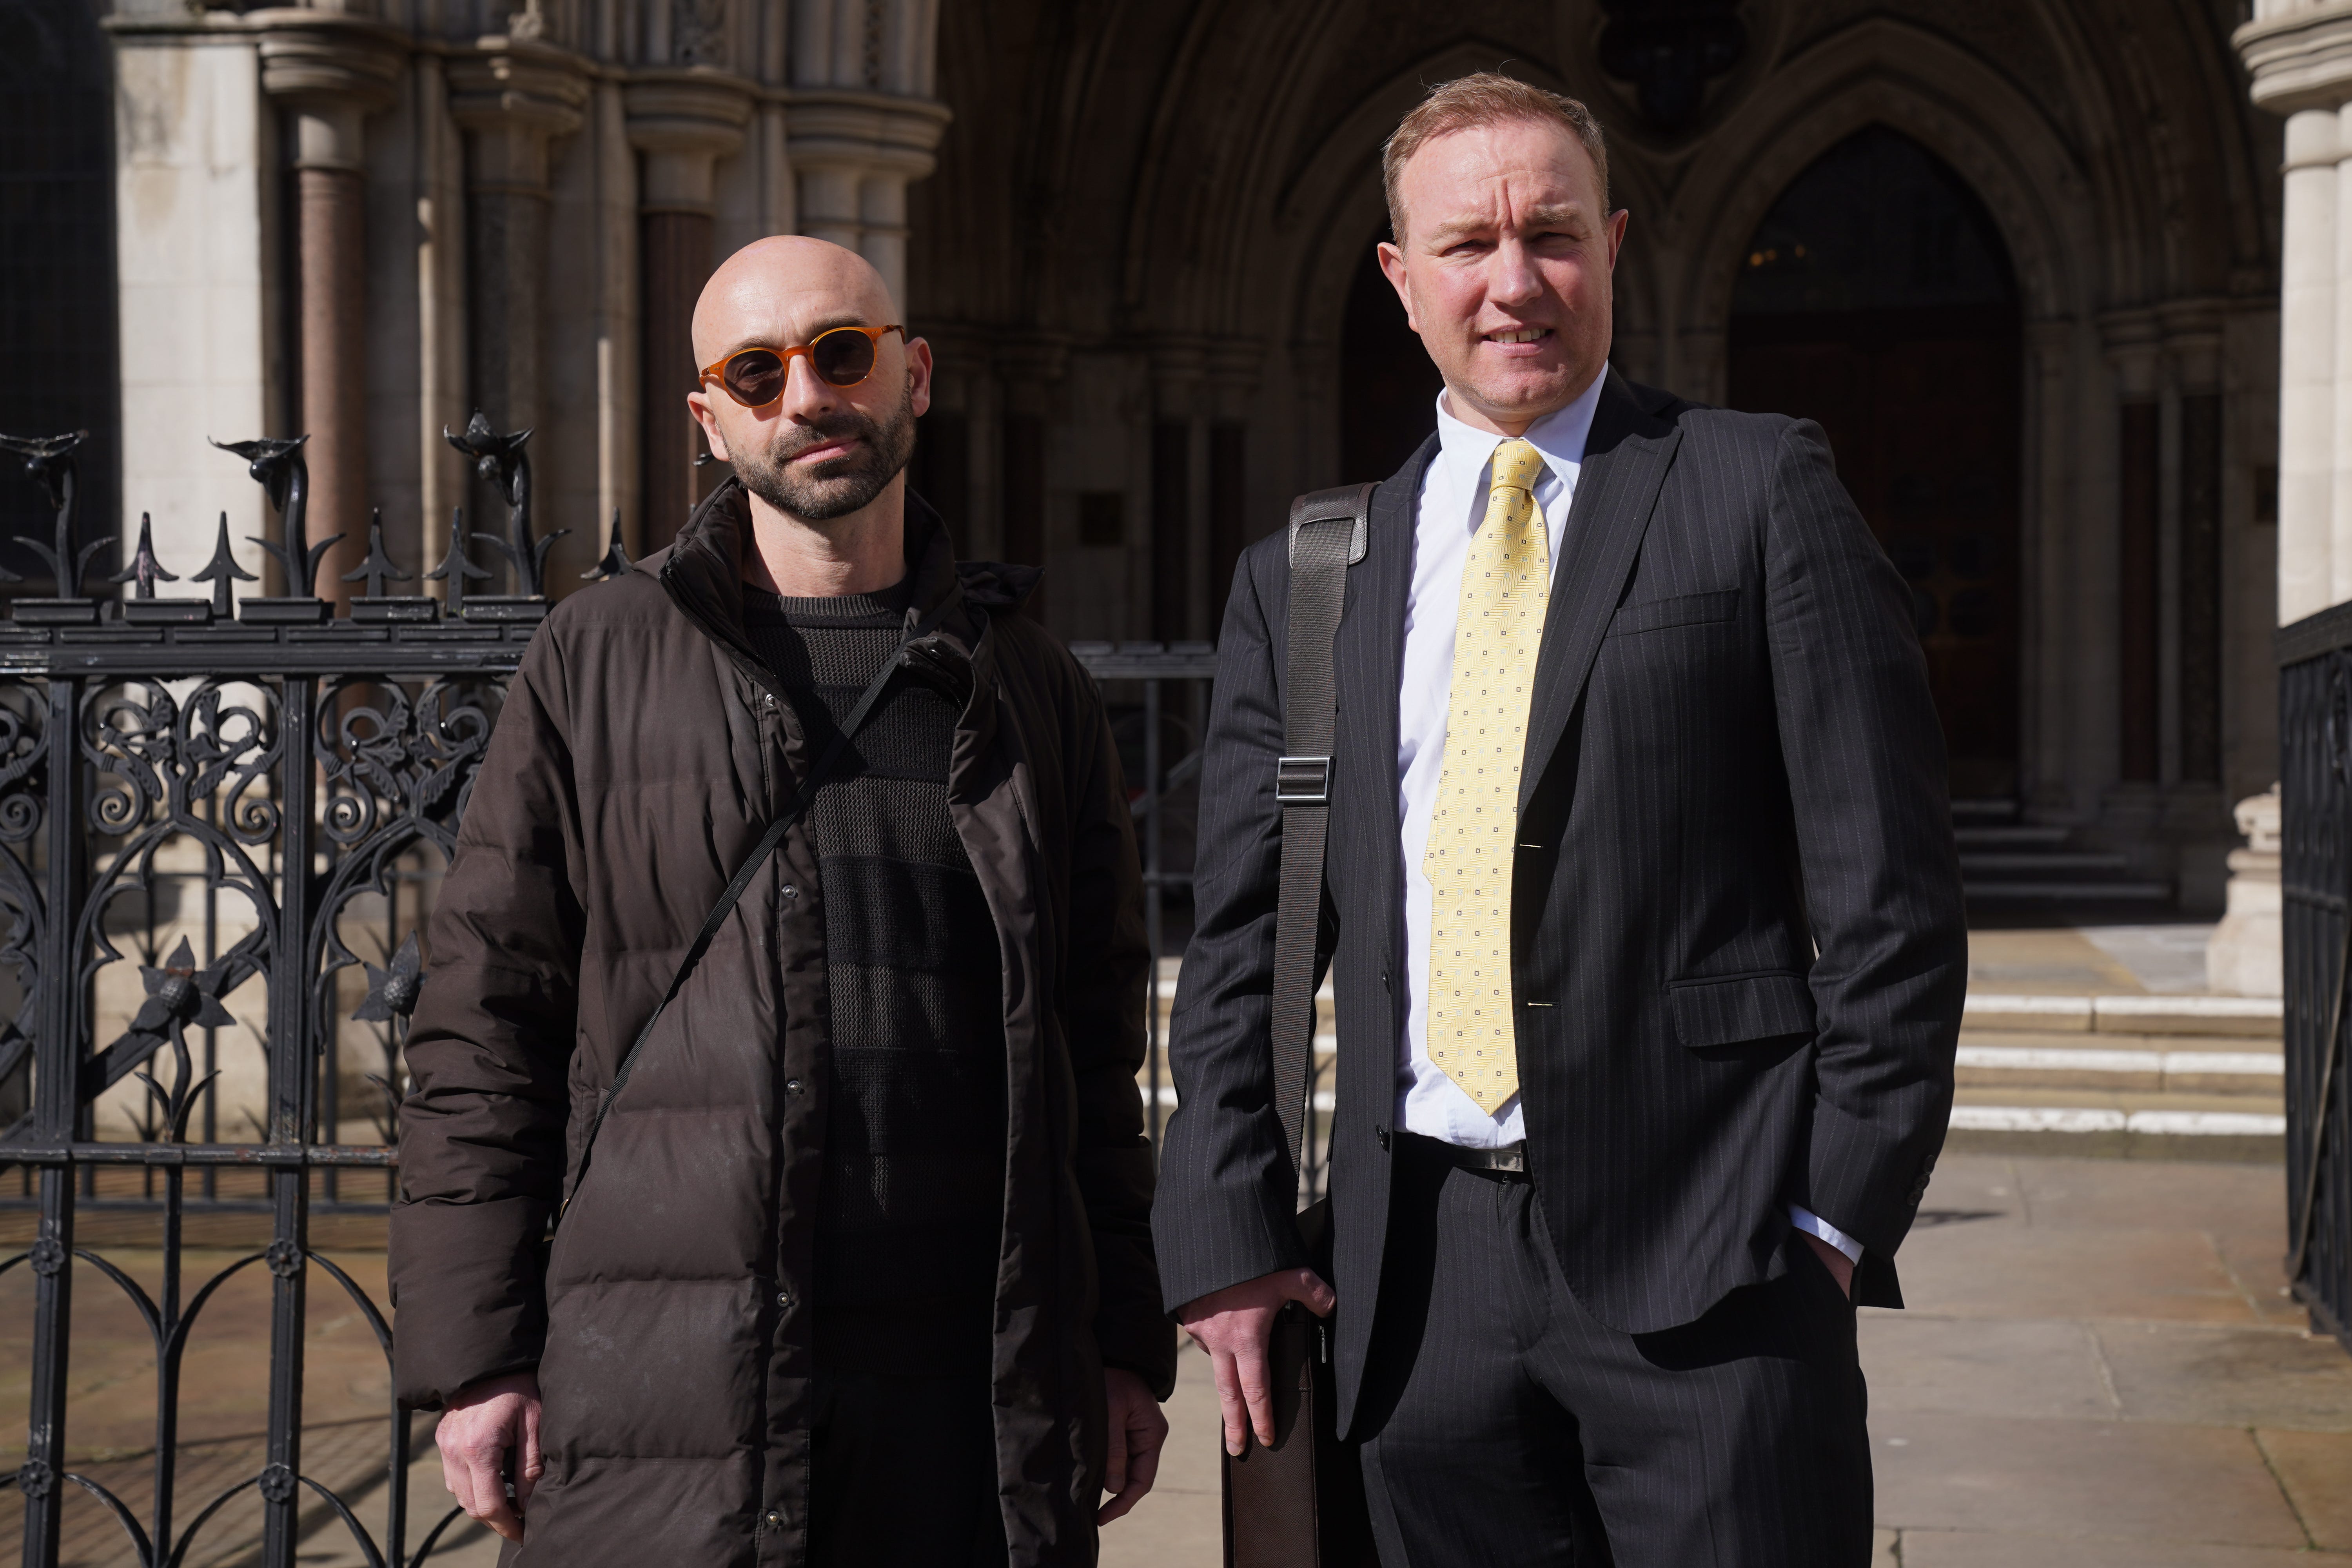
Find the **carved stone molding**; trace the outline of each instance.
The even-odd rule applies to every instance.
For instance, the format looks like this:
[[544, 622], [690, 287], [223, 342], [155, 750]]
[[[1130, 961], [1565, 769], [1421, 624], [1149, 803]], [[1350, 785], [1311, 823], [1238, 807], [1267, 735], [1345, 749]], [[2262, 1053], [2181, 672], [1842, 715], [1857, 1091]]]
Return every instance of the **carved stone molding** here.
[[2119, 392], [2126, 400], [2152, 397], [2158, 392], [2158, 371], [2161, 331], [2158, 311], [2143, 308], [2108, 311], [2098, 318], [2102, 345], [2116, 373]]
[[363, 117], [390, 106], [396, 99], [396, 84], [407, 55], [404, 39], [398, 31], [371, 20], [311, 10], [275, 9], [248, 14], [247, 21], [260, 29], [259, 48], [263, 89], [274, 102], [294, 112], [289, 160], [296, 168], [361, 171], [364, 161]]
[[467, 132], [468, 185], [478, 193], [501, 191], [537, 195], [547, 190], [549, 142], [579, 130], [590, 84], [584, 62], [568, 51], [520, 37], [487, 36], [477, 40], [474, 51], [453, 54], [446, 63], [451, 116]]
[[2283, 116], [2311, 109], [2334, 110], [2352, 100], [2352, 0], [2336, 0], [2282, 16], [2251, 22], [2238, 28], [2231, 37], [2252, 78], [2251, 97], [2257, 105]]
[[741, 148], [757, 92], [755, 85], [740, 78], [705, 68], [657, 68], [633, 73], [623, 92], [629, 141], [644, 156], [644, 174], [640, 185], [640, 211], [712, 212], [715, 164]]

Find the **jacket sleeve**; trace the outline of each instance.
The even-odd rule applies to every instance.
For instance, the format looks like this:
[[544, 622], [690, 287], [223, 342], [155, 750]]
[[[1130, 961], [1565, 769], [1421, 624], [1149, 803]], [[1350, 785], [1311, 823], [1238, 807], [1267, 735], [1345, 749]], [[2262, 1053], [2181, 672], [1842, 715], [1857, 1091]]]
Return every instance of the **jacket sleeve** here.
[[543, 1344], [546, 1315], [540, 1244], [560, 1196], [583, 917], [568, 872], [580, 856], [557, 639], [542, 628], [512, 683], [474, 784], [430, 925], [430, 962], [404, 1051], [411, 1079], [400, 1131], [400, 1192], [389, 1223], [396, 1392], [406, 1406], [431, 1409], [478, 1379], [537, 1365]]
[[1068, 922], [1060, 1012], [1076, 1091], [1076, 1172], [1092, 1234], [1099, 1289], [1094, 1329], [1103, 1363], [1135, 1373], [1162, 1400], [1174, 1389], [1176, 1345], [1173, 1331], [1159, 1310], [1160, 1287], [1150, 1228], [1155, 1173], [1137, 1078], [1145, 1059], [1145, 984], [1150, 961], [1142, 920], [1142, 883], [1128, 796], [1116, 744], [1094, 682], [1073, 664], [1069, 792], [1071, 825]]
[[1965, 914], [1950, 824], [1944, 745], [1906, 589], [1839, 480], [1819, 426], [1800, 421], [1783, 429], [1776, 457], [1766, 542], [1767, 626], [1780, 738], [1788, 774], [1806, 899], [1818, 954], [1811, 977], [1817, 1012], [1817, 1090], [1806, 1165], [1790, 1197], [1864, 1245], [1856, 1300], [1896, 1306], [1890, 1258], [1908, 1230], [1948, 1127], [1967, 969]]
[[1308, 1261], [1296, 1222], [1297, 1179], [1275, 1102], [1270, 1028], [1273, 963], [1282, 834], [1273, 784], [1285, 737], [1275, 650], [1284, 634], [1286, 602], [1269, 608], [1253, 573], [1253, 556], [1281, 560], [1255, 550], [1244, 557], [1228, 600], [1202, 754], [1193, 888], [1195, 924], [1170, 1027], [1170, 1063], [1180, 1103], [1167, 1128], [1154, 1224], [1168, 1310], [1223, 1288]]

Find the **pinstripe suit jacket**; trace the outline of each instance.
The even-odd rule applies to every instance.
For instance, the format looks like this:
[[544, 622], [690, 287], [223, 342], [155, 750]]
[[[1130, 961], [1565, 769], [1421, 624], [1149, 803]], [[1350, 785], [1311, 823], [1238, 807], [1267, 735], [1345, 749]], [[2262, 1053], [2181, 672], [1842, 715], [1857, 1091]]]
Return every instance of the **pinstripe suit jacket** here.
[[[1624, 382], [1611, 371], [1580, 472], [1541, 642], [1522, 782], [1512, 931], [1520, 1076], [1535, 1187], [1570, 1288], [1603, 1323], [1638, 1333], [1691, 1321], [1731, 1290], [1782, 1273], [1790, 1202], [1810, 1208], [1865, 1245], [1857, 1299], [1899, 1306], [1892, 1257], [1910, 1225], [1947, 1123], [1966, 971], [1965, 927], [1937, 723], [1905, 589], [1837, 479], [1822, 432], [1811, 423], [1705, 408]], [[1281, 823], [1273, 786], [1281, 743], [1288, 572], [1279, 533], [1244, 554], [1226, 612], [1204, 757], [1195, 874], [1196, 924], [1172, 1017], [1170, 1054], [1181, 1103], [1169, 1126], [1153, 1228], [1169, 1306], [1307, 1259], [1293, 1221], [1294, 1180], [1274, 1106], [1267, 1016]], [[1342, 1424], [1349, 1419], [1371, 1333], [1384, 1240], [1402, 1016], [1402, 874], [1397, 763], [1400, 664], [1418, 495], [1435, 437], [1374, 494], [1367, 558], [1350, 569], [1336, 646], [1339, 708], [1324, 922], [1333, 969], [1339, 1058], [1330, 1154]]]

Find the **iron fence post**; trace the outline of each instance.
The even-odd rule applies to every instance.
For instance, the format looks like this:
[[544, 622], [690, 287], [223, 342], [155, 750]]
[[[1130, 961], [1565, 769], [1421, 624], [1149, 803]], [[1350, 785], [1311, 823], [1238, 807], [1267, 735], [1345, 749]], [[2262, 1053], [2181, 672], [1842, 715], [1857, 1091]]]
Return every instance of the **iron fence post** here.
[[[35, 1056], [35, 1128], [42, 1141], [68, 1144], [81, 1129], [84, 1109], [78, 1003], [81, 994], [74, 952], [82, 856], [79, 749], [78, 742], [79, 681], [52, 676], [46, 688], [46, 832], [48, 855], [43, 898]], [[45, 1166], [40, 1173], [40, 1221], [31, 1262], [37, 1276], [32, 1386], [28, 1415], [27, 1458], [17, 1477], [26, 1502], [24, 1563], [30, 1568], [57, 1568], [65, 1469], [76, 1196], [74, 1168], [69, 1163]]]
[[[289, 674], [280, 689], [281, 791], [284, 842], [278, 929], [270, 954], [269, 1134], [274, 1144], [307, 1144], [315, 1141], [316, 1084], [323, 1063], [312, 1047], [313, 987], [309, 964], [312, 894], [316, 885], [310, 825], [315, 798], [311, 735], [317, 684], [310, 677]], [[273, 1172], [274, 1235], [268, 1259], [273, 1277], [271, 1365], [267, 1462], [260, 1483], [265, 1508], [264, 1568], [293, 1568], [298, 1538], [310, 1169], [298, 1164]]]

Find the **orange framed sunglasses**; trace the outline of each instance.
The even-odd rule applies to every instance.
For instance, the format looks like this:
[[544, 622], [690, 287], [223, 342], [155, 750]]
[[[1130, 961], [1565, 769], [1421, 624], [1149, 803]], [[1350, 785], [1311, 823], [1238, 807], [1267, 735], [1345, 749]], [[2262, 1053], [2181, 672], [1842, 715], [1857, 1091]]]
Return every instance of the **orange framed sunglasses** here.
[[877, 362], [878, 341], [885, 333], [905, 331], [901, 324], [878, 327], [842, 326], [820, 333], [807, 344], [780, 348], [756, 347], [742, 349], [700, 371], [701, 384], [716, 379], [740, 405], [756, 410], [780, 401], [788, 384], [791, 360], [805, 354], [814, 373], [830, 385], [843, 389], [858, 385], [870, 375]]

